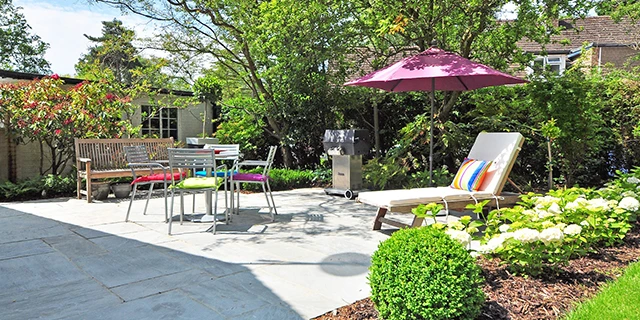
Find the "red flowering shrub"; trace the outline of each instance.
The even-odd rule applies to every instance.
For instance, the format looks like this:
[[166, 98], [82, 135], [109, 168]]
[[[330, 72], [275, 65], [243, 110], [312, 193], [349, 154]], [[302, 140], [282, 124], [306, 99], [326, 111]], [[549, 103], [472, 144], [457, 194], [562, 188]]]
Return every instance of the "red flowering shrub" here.
[[74, 138], [117, 138], [124, 134], [137, 131], [130, 122], [122, 119], [123, 114], [132, 112], [134, 108], [127, 99], [119, 99], [112, 91], [118, 90], [107, 81], [85, 82], [77, 85], [70, 90], [63, 88], [63, 81], [55, 74], [50, 77], [16, 84], [0, 84], [0, 100], [4, 102], [0, 108], [0, 119], [4, 119], [5, 125], [12, 137], [20, 142], [42, 142], [44, 156], [50, 159], [52, 164], [50, 168], [41, 168], [41, 174], [50, 173], [59, 174], [74, 155]]

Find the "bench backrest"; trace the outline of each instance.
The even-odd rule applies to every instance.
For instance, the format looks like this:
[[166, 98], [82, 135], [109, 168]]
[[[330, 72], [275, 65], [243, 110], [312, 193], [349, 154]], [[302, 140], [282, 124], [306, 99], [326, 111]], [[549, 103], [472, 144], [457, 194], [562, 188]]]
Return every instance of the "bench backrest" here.
[[[168, 160], [168, 148], [174, 147], [174, 143], [173, 138], [165, 138], [145, 139], [135, 138], [133, 139], [75, 139], [75, 149], [76, 159], [83, 158], [88, 158], [92, 161], [91, 166], [92, 170], [128, 169], [126, 156], [123, 146], [145, 145], [151, 160]], [[78, 163], [78, 167], [81, 171], [83, 169]]]

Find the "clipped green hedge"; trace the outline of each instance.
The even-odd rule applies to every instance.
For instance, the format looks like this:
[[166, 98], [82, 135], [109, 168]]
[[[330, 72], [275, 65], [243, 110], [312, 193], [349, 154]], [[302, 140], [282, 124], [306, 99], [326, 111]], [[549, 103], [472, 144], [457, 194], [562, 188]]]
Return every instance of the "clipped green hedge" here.
[[34, 199], [45, 197], [52, 197], [70, 195], [74, 194], [76, 190], [76, 179], [70, 176], [66, 177], [62, 177], [50, 174], [46, 176], [34, 178], [17, 183], [13, 183], [8, 181], [0, 183], [0, 201], [14, 201]]
[[412, 228], [397, 231], [388, 239], [380, 244], [373, 256], [368, 278], [371, 288], [371, 298], [381, 317], [388, 320], [404, 319], [473, 319], [478, 315], [485, 300], [484, 294], [481, 288], [483, 280], [480, 274], [480, 269], [465, 248], [441, 231], [433, 228]]
[[[289, 190], [297, 188], [305, 188], [323, 186], [328, 185], [331, 180], [330, 173], [328, 174], [323, 171], [280, 169], [274, 169], [269, 172], [270, 179], [269, 183], [273, 191], [284, 190]], [[262, 190], [259, 184], [243, 184], [242, 190], [257, 191], [262, 191]], [[264, 168], [255, 168], [245, 172], [256, 173], [262, 173]]]

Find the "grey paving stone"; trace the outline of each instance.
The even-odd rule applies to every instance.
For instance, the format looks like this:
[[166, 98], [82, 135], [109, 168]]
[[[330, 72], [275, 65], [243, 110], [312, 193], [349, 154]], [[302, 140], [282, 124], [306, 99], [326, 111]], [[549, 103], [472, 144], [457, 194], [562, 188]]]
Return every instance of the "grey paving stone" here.
[[217, 277], [222, 277], [228, 275], [246, 271], [246, 268], [238, 264], [234, 264], [207, 257], [195, 255], [163, 247], [157, 247], [156, 249], [170, 257], [177, 259], [182, 262], [195, 268], [201, 269]]
[[28, 214], [24, 214], [3, 218], [0, 224], [0, 243], [4, 243], [28, 240], [55, 236], [66, 235], [72, 233], [64, 225], [54, 220], [46, 219]]
[[0, 244], [0, 260], [10, 259], [14, 258], [23, 257], [40, 254], [50, 253], [55, 250], [41, 240], [37, 239], [38, 240], [32, 240]]
[[70, 230], [76, 233], [85, 238], [90, 239], [108, 236], [110, 236], [110, 234], [100, 231], [94, 229], [79, 227], [75, 227], [77, 228], [71, 228]]
[[129, 250], [133, 248], [149, 245], [143, 242], [122, 237], [122, 236], [109, 235], [103, 237], [93, 238], [89, 240], [94, 243], [101, 248], [105, 250], [114, 252], [116, 251]]
[[124, 251], [110, 252], [100, 255], [82, 257], [75, 261], [83, 270], [90, 274], [109, 288], [162, 276], [192, 269], [191, 267], [170, 258], [156, 250], [151, 246], [143, 246]]
[[191, 299], [182, 292], [178, 290], [173, 291], [145, 298], [123, 303], [116, 306], [103, 309], [96, 309], [88, 310], [83, 315], [76, 317], [71, 317], [66, 319], [112, 319], [116, 320], [129, 319], [143, 320], [170, 319], [196, 319], [219, 320], [226, 319], [215, 311]]
[[240, 285], [232, 281], [223, 281], [223, 279], [204, 281], [196, 285], [186, 286], [181, 289], [192, 298], [200, 302], [217, 311], [226, 317], [233, 317], [256, 310], [269, 305], [269, 303], [255, 294], [246, 290]]
[[23, 215], [26, 214], [20, 211], [8, 208], [0, 204], [0, 219], [8, 217], [19, 216], [19, 215]]
[[49, 253], [0, 261], [0, 292], [9, 294], [23, 291], [27, 291], [45, 287], [62, 285], [68, 283], [85, 279], [88, 277], [60, 253]]
[[186, 286], [197, 284], [203, 281], [208, 281], [215, 278], [213, 275], [199, 270], [189, 270], [187, 271], [158, 277], [111, 288], [111, 291], [118, 295], [126, 302], [153, 295], [162, 293]]
[[0, 308], [2, 314], [1, 318], [7, 320], [13, 319], [20, 320], [25, 319], [48, 318], [66, 318], [79, 315], [84, 313], [88, 310], [99, 309], [107, 307], [113, 307], [121, 304], [121, 300], [95, 281], [87, 277], [86, 279], [71, 282], [56, 286], [51, 286], [41, 287], [34, 290], [0, 294]]
[[103, 249], [96, 245], [92, 242], [74, 233], [68, 235], [45, 238], [43, 241], [49, 244], [49, 245], [63, 254], [73, 261], [74, 261], [82, 257], [106, 253], [106, 250]]

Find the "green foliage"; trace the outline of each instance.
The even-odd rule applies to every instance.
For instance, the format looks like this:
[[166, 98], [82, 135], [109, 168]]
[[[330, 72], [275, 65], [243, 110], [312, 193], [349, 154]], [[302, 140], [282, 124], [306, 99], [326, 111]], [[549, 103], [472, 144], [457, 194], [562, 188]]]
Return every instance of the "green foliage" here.
[[621, 243], [627, 233], [632, 227], [632, 222], [636, 221], [640, 206], [636, 192], [640, 179], [640, 171], [635, 170], [630, 174], [622, 174], [605, 188], [597, 190], [580, 188], [563, 189], [551, 191], [545, 196], [531, 193], [523, 197], [520, 205], [513, 208], [504, 208], [490, 212], [486, 220], [485, 243], [480, 250], [497, 256], [509, 264], [512, 271], [531, 275], [540, 275], [547, 267], [554, 268], [566, 264], [572, 258], [582, 256], [604, 246], [611, 246]]
[[[388, 156], [381, 158], [375, 158], [368, 161], [363, 167], [363, 177], [365, 189], [376, 190], [429, 187], [428, 163], [419, 163], [416, 161], [409, 162], [406, 158]], [[434, 185], [439, 186], [449, 185], [453, 177], [445, 165], [440, 168], [434, 168], [433, 175]]]
[[40, 168], [40, 174], [46, 173], [59, 174], [74, 155], [74, 138], [117, 138], [127, 134], [135, 134], [137, 129], [130, 122], [121, 119], [123, 112], [133, 113], [134, 107], [129, 96], [118, 96], [118, 85], [106, 80], [95, 82], [83, 82], [70, 89], [63, 88], [63, 82], [56, 74], [50, 77], [12, 84], [0, 84], [0, 97], [3, 101], [3, 106], [0, 110], [0, 119], [8, 120], [6, 124], [10, 135], [15, 139], [22, 142], [37, 142], [44, 146], [41, 150], [42, 156], [47, 156], [51, 162], [50, 169]]
[[13, 183], [8, 181], [0, 183], [0, 201], [19, 201], [31, 199], [37, 199], [43, 197], [53, 197], [69, 195], [73, 194], [76, 189], [76, 178], [71, 176], [65, 177], [50, 174], [46, 176], [34, 178], [17, 183]]
[[430, 227], [405, 229], [397, 231], [388, 239], [380, 244], [373, 256], [368, 278], [371, 288], [371, 298], [382, 318], [390, 320], [403, 319], [474, 319], [479, 313], [485, 298], [481, 288], [483, 281], [480, 275], [480, 269], [467, 251], [443, 232]]
[[226, 101], [222, 106], [221, 123], [219, 124], [214, 136], [219, 139], [220, 143], [239, 143], [245, 158], [250, 159], [258, 158], [258, 146], [263, 146], [267, 144], [263, 134], [262, 126], [264, 125], [262, 119], [252, 117], [253, 110], [261, 108], [259, 103], [255, 99], [245, 98], [237, 98]]
[[0, 0], [0, 69], [10, 70], [35, 73], [49, 73], [49, 63], [45, 60], [44, 55], [49, 46], [47, 43], [43, 42], [39, 36], [30, 33], [31, 29], [24, 16], [21, 12], [22, 7], [15, 7], [11, 0]]
[[640, 313], [640, 263], [636, 262], [631, 264], [625, 269], [624, 274], [614, 282], [607, 284], [595, 297], [580, 304], [563, 319], [568, 320], [597, 319], [606, 320], [629, 319], [637, 318]]
[[[270, 178], [269, 182], [270, 186], [273, 191], [286, 190], [290, 190], [298, 188], [307, 188], [320, 186], [324, 186], [330, 183], [331, 178], [321, 173], [319, 174], [317, 171], [307, 170], [279, 169], [275, 168], [270, 170], [269, 174]], [[262, 191], [262, 190], [259, 184], [242, 184], [242, 190], [246, 190], [258, 192]], [[246, 171], [252, 173], [262, 173], [264, 169], [259, 167]]]

